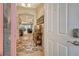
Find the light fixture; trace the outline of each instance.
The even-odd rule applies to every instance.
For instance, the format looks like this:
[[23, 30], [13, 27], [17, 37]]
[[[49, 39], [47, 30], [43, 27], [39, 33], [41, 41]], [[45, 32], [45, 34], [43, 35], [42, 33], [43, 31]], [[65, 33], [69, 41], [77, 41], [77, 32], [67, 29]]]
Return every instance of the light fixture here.
[[30, 5], [28, 2], [27, 7], [31, 7], [31, 3]]
[[24, 7], [31, 7], [31, 4], [27, 3], [27, 4], [24, 3], [20, 4]]
[[24, 3], [20, 4], [24, 7], [26, 7], [26, 5]]

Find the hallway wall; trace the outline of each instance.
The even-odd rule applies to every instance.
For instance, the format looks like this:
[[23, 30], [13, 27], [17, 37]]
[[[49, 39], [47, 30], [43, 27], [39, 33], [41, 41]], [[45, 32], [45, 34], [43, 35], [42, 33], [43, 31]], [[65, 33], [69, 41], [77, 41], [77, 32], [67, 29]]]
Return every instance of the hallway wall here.
[[40, 3], [36, 9], [36, 19], [40, 18], [43, 14], [44, 16], [44, 4], [41, 3], [41, 5]]

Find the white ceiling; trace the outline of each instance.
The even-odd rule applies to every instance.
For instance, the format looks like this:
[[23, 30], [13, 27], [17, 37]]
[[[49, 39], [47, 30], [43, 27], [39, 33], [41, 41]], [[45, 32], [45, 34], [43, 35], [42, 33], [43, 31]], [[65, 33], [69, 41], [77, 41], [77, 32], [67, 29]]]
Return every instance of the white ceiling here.
[[[35, 8], [41, 3], [18, 3], [15, 5], [24, 7], [29, 8]], [[28, 6], [29, 5], [31, 6]]]

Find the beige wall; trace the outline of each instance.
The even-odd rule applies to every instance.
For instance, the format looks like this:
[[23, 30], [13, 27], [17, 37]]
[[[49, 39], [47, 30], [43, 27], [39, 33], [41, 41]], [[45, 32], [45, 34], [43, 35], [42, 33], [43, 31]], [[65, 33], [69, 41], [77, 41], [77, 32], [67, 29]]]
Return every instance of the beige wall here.
[[[37, 8], [36, 9], [36, 20], [40, 18], [43, 14], [44, 16], [44, 4], [39, 4]], [[42, 37], [42, 46], [44, 46], [44, 37]], [[42, 24], [43, 26], [45, 25], [43, 24]]]
[[44, 16], [44, 4], [40, 4], [36, 9], [36, 19], [40, 18], [43, 14]]
[[[29, 14], [34, 16], [34, 20], [33, 18], [34, 21], [36, 17], [35, 18], [36, 14], [36, 13], [35, 9], [27, 8], [23, 8], [25, 7], [18, 6], [16, 11], [17, 13], [17, 15], [22, 14]], [[29, 21], [34, 22], [31, 20], [27, 20], [29, 19], [25, 20], [25, 17], [22, 16], [22, 20], [25, 22], [26, 21], [27, 22], [31, 22]]]

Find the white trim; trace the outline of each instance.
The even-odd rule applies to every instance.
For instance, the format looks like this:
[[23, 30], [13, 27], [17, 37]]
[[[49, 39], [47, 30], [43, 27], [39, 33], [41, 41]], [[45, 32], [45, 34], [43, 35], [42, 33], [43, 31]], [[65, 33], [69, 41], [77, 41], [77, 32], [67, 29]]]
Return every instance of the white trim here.
[[66, 33], [68, 33], [68, 3], [66, 3]]
[[57, 34], [59, 34], [59, 2], [57, 5]]
[[61, 46], [65, 48], [66, 48], [66, 55], [64, 56], [68, 56], [68, 49], [65, 45], [58, 43], [57, 44], [57, 48], [58, 56], [60, 56], [59, 53], [59, 46]]
[[59, 12], [60, 9], [59, 8], [60, 4], [58, 4], [57, 9], [57, 34], [60, 35], [66, 35], [68, 32], [68, 4], [66, 2], [66, 21], [65, 19], [66, 23], [66, 29], [65, 33], [60, 33], [60, 27], [59, 29], [60, 25], [59, 23], [60, 15], [59, 17], [60, 13], [59, 15], [60, 11]]
[[[54, 9], [53, 9], [54, 7], [52, 6], [53, 4], [50, 5], [50, 24], [52, 24], [52, 25], [50, 25], [51, 28], [50, 28], [51, 30], [50, 30], [52, 34], [54, 31], [53, 29], [54, 29], [54, 23], [53, 23], [54, 21], [53, 21], [53, 18], [54, 16], [53, 16]], [[53, 23], [53, 24], [52, 23]]]
[[45, 9], [44, 16], [44, 52], [45, 56], [48, 56], [49, 55], [48, 48], [48, 38], [46, 38], [47, 33], [46, 35], [47, 31], [47, 27], [48, 23], [47, 25], [48, 15], [48, 5], [50, 4], [44, 4], [44, 11]]

